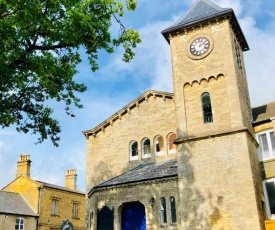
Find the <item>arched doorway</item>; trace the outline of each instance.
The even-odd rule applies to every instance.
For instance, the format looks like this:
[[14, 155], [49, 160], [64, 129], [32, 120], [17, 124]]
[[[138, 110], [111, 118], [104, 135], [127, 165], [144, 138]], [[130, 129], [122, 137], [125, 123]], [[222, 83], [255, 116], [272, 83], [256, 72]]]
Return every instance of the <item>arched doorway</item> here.
[[144, 205], [138, 202], [132, 202], [134, 203], [129, 203], [124, 206], [121, 213], [121, 222], [122, 230], [146, 230], [146, 220], [145, 209]]

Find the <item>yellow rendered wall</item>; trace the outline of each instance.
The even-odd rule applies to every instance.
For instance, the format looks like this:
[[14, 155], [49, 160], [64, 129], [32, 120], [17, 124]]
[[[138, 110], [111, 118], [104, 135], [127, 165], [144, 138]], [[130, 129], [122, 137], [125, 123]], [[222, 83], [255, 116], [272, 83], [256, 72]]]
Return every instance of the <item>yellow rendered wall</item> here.
[[21, 194], [26, 200], [36, 213], [38, 213], [38, 191], [37, 187], [38, 187], [41, 185], [28, 177], [20, 176], [4, 188], [2, 189], [5, 191], [16, 192]]
[[[85, 194], [80, 194], [64, 191], [53, 189], [46, 187], [44, 187], [41, 191], [40, 197], [41, 195], [40, 212], [41, 214], [39, 220], [39, 225], [41, 228], [41, 230], [52, 228], [60, 227], [63, 222], [63, 220], [68, 219], [73, 225], [75, 229], [84, 229], [85, 223]], [[58, 205], [58, 216], [51, 215], [51, 210], [52, 198], [56, 198], [59, 200]], [[73, 202], [79, 202], [79, 207], [78, 214], [79, 218], [73, 218], [72, 216]]]

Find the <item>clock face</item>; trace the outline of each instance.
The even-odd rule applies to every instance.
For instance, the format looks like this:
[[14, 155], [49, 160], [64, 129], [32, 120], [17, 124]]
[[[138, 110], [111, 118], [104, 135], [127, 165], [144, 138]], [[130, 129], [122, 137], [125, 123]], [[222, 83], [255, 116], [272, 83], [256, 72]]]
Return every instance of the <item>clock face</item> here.
[[210, 46], [210, 42], [208, 38], [204, 37], [198, 37], [196, 38], [191, 42], [190, 47], [190, 53], [196, 56], [200, 56], [204, 54], [209, 50]]

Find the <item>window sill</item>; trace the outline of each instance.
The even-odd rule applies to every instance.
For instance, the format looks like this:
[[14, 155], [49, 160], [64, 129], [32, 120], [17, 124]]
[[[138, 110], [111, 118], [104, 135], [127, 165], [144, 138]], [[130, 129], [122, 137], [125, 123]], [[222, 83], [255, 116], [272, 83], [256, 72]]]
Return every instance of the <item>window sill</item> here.
[[260, 163], [261, 162], [265, 163], [275, 161], [275, 157], [269, 157], [271, 158], [259, 159]]
[[78, 217], [72, 217], [72, 219], [79, 220], [81, 219]]
[[170, 154], [175, 154], [176, 153], [176, 149], [172, 149], [174, 150], [170, 150], [169, 153]]
[[156, 152], [156, 156], [163, 156], [164, 154], [164, 152], [162, 151], [158, 152]]
[[138, 156], [134, 157], [132, 157], [131, 156], [130, 161], [134, 161], [138, 160]]
[[147, 154], [142, 156], [143, 160], [145, 158], [151, 158], [151, 154]]
[[57, 214], [51, 214], [52, 217], [61, 217]]

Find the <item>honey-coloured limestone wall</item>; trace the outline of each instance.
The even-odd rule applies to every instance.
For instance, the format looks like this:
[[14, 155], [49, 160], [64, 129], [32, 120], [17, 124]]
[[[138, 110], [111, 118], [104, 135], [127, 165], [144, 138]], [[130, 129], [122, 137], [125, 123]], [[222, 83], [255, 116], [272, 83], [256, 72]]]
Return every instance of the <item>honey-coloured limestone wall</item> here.
[[[173, 98], [155, 97], [151, 95], [129, 111], [103, 130], [99, 132], [94, 136], [92, 135], [88, 136], [87, 144], [86, 167], [87, 172], [86, 185], [87, 192], [90, 192], [91, 188], [107, 180], [131, 169], [142, 163], [168, 160], [176, 158], [176, 153], [172, 154], [167, 153], [168, 143], [167, 138], [170, 133], [176, 133], [176, 123], [174, 102]], [[154, 140], [158, 135], [162, 135], [164, 142], [164, 154], [161, 156], [156, 156], [154, 150]], [[151, 157], [143, 159], [141, 146], [142, 140], [146, 137], [150, 139], [151, 145]], [[130, 143], [134, 140], [138, 142], [138, 160], [130, 160]]]
[[20, 193], [32, 208], [37, 214], [38, 212], [38, 208], [39, 192], [37, 188], [38, 187], [41, 185], [28, 177], [20, 176], [18, 178], [3, 188], [3, 191], [15, 192]]
[[261, 181], [257, 157], [257, 152], [253, 151], [255, 143], [247, 132], [242, 132], [234, 134], [219, 136], [210, 138], [193, 140], [187, 141], [178, 146], [178, 150], [181, 154], [178, 155], [178, 175], [180, 194], [182, 225], [182, 229], [224, 229], [228, 230], [243, 229], [248, 229], [255, 230], [264, 229], [263, 225], [264, 221], [263, 210], [261, 206], [262, 190]]
[[[20, 176], [1, 190], [20, 193], [33, 209], [39, 216], [38, 221], [39, 230], [44, 230], [59, 229], [64, 219], [68, 219], [73, 225], [75, 229], [82, 230], [85, 228], [85, 194], [81, 192], [77, 192], [69, 191], [58, 189], [54, 189], [50, 187], [44, 186], [43, 184], [33, 180], [31, 178]], [[51, 214], [52, 206], [52, 199], [56, 197], [59, 201], [58, 206], [58, 215], [55, 216]], [[79, 218], [73, 218], [72, 215], [73, 205], [73, 201], [79, 204], [78, 214]]]
[[[41, 214], [39, 218], [39, 229], [44, 230], [48, 230], [52, 228], [58, 229], [66, 218], [68, 220], [74, 225], [74, 229], [83, 230], [85, 229], [85, 195], [83, 194], [76, 193], [65, 191], [45, 187], [40, 190], [40, 212]], [[53, 198], [58, 199], [58, 215], [51, 215], [52, 200]], [[73, 202], [80, 204], [78, 206], [78, 218], [72, 218]]]
[[36, 230], [37, 228], [37, 221], [36, 217], [25, 216], [19, 215], [1, 214], [0, 215], [0, 229], [3, 230], [10, 230], [15, 229], [16, 218], [19, 217], [24, 219], [24, 230]]
[[[170, 35], [170, 41], [172, 64], [174, 92], [178, 132], [179, 136], [193, 135], [193, 132], [197, 132], [196, 135], [205, 136], [209, 129], [200, 130], [200, 135], [198, 131], [203, 122], [202, 118], [194, 121], [186, 116], [197, 110], [195, 114], [199, 116], [199, 113], [202, 113], [201, 103], [195, 104], [191, 103], [195, 96], [198, 102], [200, 97], [199, 93], [205, 91], [216, 92], [210, 94], [211, 99], [218, 106], [212, 108], [214, 118], [220, 116], [218, 120], [223, 122], [216, 124], [215, 132], [220, 132], [223, 128], [224, 132], [230, 129], [235, 129], [241, 127], [247, 127], [252, 133], [250, 104], [247, 83], [244, 66], [242, 72], [238, 69], [234, 41], [235, 35], [227, 18], [216, 22], [195, 27], [191, 29]], [[203, 35], [211, 37], [213, 41], [213, 49], [208, 56], [201, 59], [193, 59], [188, 56], [187, 47], [192, 38]], [[196, 95], [192, 95], [186, 91], [189, 85], [195, 91]], [[192, 122], [198, 126], [196, 129], [185, 123]], [[219, 77], [223, 75], [224, 79], [218, 83]], [[197, 90], [196, 84], [200, 85], [200, 90]], [[215, 78], [218, 84], [213, 83]], [[241, 58], [244, 63], [241, 51]], [[213, 134], [214, 129], [211, 129]]]
[[[113, 210], [114, 216], [113, 222], [114, 226], [114, 230], [121, 230], [121, 212], [124, 206], [129, 202], [139, 202], [145, 206], [146, 229], [151, 230], [167, 229], [168, 230], [176, 230], [181, 229], [180, 224], [181, 217], [180, 212], [178, 208], [180, 206], [178, 194], [178, 183], [176, 178], [170, 178], [172, 179], [156, 181], [148, 183], [133, 184], [129, 184], [126, 186], [121, 186], [114, 188], [105, 189], [97, 191], [93, 193], [90, 199], [90, 205], [88, 209], [90, 213], [93, 213], [93, 218], [90, 219], [90, 225], [91, 225], [89, 229], [93, 230], [97, 230], [97, 213], [101, 211], [106, 206], [109, 210]], [[164, 197], [166, 200], [167, 220], [167, 224], [162, 225], [160, 219], [160, 197]], [[173, 196], [175, 199], [177, 209], [176, 210], [176, 216], [177, 222], [171, 225], [169, 197]], [[154, 203], [152, 206], [149, 201], [152, 198], [154, 198]]]

